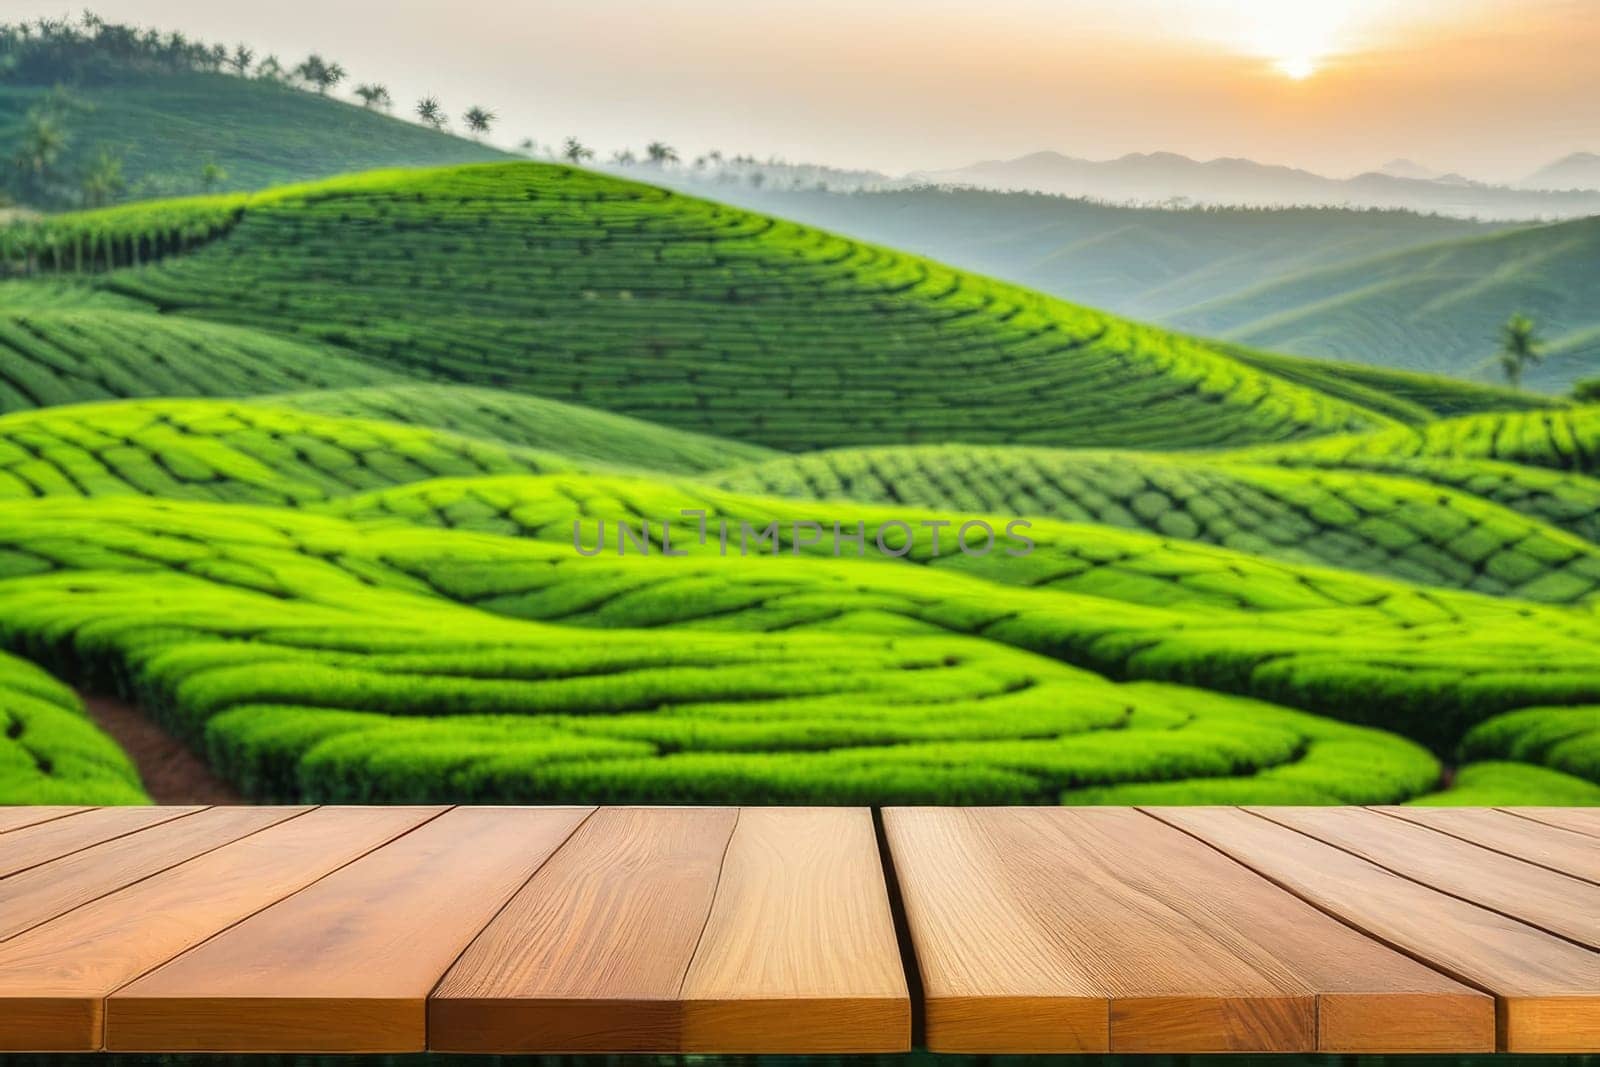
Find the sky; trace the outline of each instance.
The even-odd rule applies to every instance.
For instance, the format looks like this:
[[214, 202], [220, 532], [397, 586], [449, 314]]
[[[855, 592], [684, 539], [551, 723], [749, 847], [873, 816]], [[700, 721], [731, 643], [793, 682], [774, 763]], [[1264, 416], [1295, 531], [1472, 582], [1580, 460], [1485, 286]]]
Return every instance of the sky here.
[[[547, 144], [573, 134], [605, 153], [661, 138], [688, 157], [710, 149], [901, 173], [1050, 150], [1096, 159], [1158, 149], [1204, 158], [1239, 156], [1342, 176], [1372, 169], [1397, 156], [1486, 180], [1513, 180], [1562, 155], [1600, 145], [1600, 0], [448, 0], [90, 0], [105, 18], [185, 31], [202, 39], [249, 43], [288, 62], [315, 50], [344, 64], [354, 81], [382, 81], [406, 111], [420, 95], [435, 94], [454, 115], [480, 104], [500, 115], [494, 138], [510, 145], [527, 136]], [[66, 14], [79, 6], [5, 0], [6, 17]]]

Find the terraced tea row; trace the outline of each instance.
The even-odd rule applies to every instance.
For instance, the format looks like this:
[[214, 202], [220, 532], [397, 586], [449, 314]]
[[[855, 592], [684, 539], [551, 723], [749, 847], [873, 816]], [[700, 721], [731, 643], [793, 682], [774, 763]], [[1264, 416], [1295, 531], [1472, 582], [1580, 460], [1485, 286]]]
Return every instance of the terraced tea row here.
[[[227, 236], [157, 265], [100, 275], [95, 283], [186, 317], [205, 316], [332, 341], [412, 376], [513, 389], [633, 415], [671, 426], [787, 448], [927, 439], [1166, 447], [1240, 444], [1383, 426], [1387, 417], [1246, 366], [1205, 343], [1117, 319], [919, 259], [768, 218], [608, 177], [558, 167], [528, 164], [375, 174], [264, 194], [249, 201]], [[93, 232], [94, 216], [71, 224]]]
[[1479, 725], [1467, 734], [1462, 745], [1462, 753], [1473, 758], [1502, 758], [1544, 765], [1600, 784], [1600, 706], [1526, 708], [1499, 715]]
[[1169, 687], [1113, 684], [1090, 673], [970, 638], [869, 635], [698, 633], [679, 630], [617, 631], [596, 642], [571, 629], [503, 620], [441, 601], [381, 589], [341, 590], [340, 606], [270, 595], [179, 575], [80, 572], [0, 582], [4, 639], [65, 670], [118, 679], [172, 730], [203, 745], [217, 767], [254, 796], [393, 801], [417, 799], [510, 800], [608, 798], [657, 802], [1052, 801], [1063, 791], [1116, 782], [1224, 777], [1213, 792], [1239, 798], [1397, 799], [1430, 789], [1438, 766], [1422, 749], [1391, 736], [1233, 698]]
[[[914, 521], [944, 521], [951, 541], [973, 514], [1049, 517], [1137, 529], [1297, 562], [1321, 563], [1437, 585], [1558, 603], [1588, 599], [1600, 581], [1600, 549], [1579, 537], [1466, 494], [1415, 481], [1340, 471], [1271, 468], [1190, 458], [974, 446], [855, 450], [773, 460], [718, 477], [720, 485], [748, 493], [905, 505], [961, 514]], [[303, 504], [446, 477], [569, 470], [569, 458], [386, 422], [283, 411], [271, 397], [268, 405], [215, 401], [148, 401], [51, 410], [0, 418], [0, 497], [130, 494], [233, 502]], [[638, 525], [677, 517], [682, 501], [720, 509], [760, 530], [775, 516], [770, 507], [749, 499], [702, 500], [704, 488], [680, 483], [669, 499], [627, 483], [569, 481], [530, 490], [489, 482], [438, 487], [419, 499], [402, 494], [350, 506], [357, 517], [376, 515], [566, 541], [572, 520], [589, 515], [572, 501], [615, 494], [641, 503], [599, 514]], [[488, 437], [506, 420], [501, 436], [522, 436], [600, 460], [694, 466], [748, 449], [546, 401], [446, 390], [410, 408], [418, 421], [464, 425]], [[1553, 472], [1528, 471], [1520, 479], [1490, 479], [1526, 491], [1512, 502], [1591, 531], [1600, 484]], [[367, 392], [293, 395], [288, 403], [339, 408], [373, 403], [404, 406], [410, 386]], [[815, 517], [791, 503], [781, 510], [790, 523]], [[1038, 572], [1009, 561], [1022, 581], [1039, 581]], [[1541, 479], [1572, 481], [1537, 491], [1524, 483]], [[1057, 576], [1076, 570], [1052, 557]], [[879, 508], [873, 529], [894, 518]]]
[[[1168, 544], [1144, 534], [1064, 525], [1037, 533], [1041, 550], [1024, 559], [977, 559], [955, 555], [924, 563], [822, 558], [721, 558], [710, 551], [680, 559], [577, 555], [570, 544], [573, 514], [610, 515], [624, 505], [591, 487], [580, 498], [551, 478], [508, 481], [504, 487], [563, 527], [561, 542], [541, 542], [401, 525], [352, 524], [279, 510], [136, 500], [38, 501], [16, 506], [0, 521], [0, 574], [10, 578], [49, 575], [103, 572], [156, 583], [165, 574], [185, 574], [283, 599], [303, 598], [352, 610], [393, 611], [366, 603], [377, 587], [453, 602], [495, 614], [550, 621], [578, 645], [612, 641], [582, 634], [601, 628], [641, 629], [663, 637], [689, 630], [975, 635], [1117, 678], [1179, 681], [1399, 730], [1448, 752], [1471, 724], [1517, 706], [1600, 700], [1600, 679], [1591, 652], [1600, 634], [1596, 615], [1269, 562], [1207, 546]], [[421, 486], [387, 493], [423, 504], [439, 489]], [[628, 483], [641, 500], [655, 487], [654, 482]], [[447, 688], [427, 699], [452, 700]], [[918, 512], [889, 513], [916, 522]]]
[[388, 422], [324, 417], [272, 407], [225, 401], [154, 401], [48, 409], [0, 418], [0, 500], [32, 497], [141, 495], [167, 498], [279, 504], [299, 504], [442, 476], [563, 470], [571, 465], [556, 456]]
[[49, 406], [128, 397], [191, 396], [238, 396], [315, 388], [367, 385], [395, 380], [397, 376], [365, 364], [324, 344], [287, 339], [265, 331], [104, 307], [13, 310], [4, 302], [16, 290], [0, 288], [0, 414]]
[[1440, 457], [1494, 460], [1592, 474], [1600, 473], [1600, 406], [1593, 405], [1559, 410], [1483, 414], [1438, 421], [1418, 428], [1398, 427], [1382, 432], [1334, 437], [1287, 447], [1253, 450], [1244, 454], [1286, 463], [1346, 463], [1372, 459], [1389, 461], [1404, 457]]
[[0, 652], [0, 805], [123, 804], [149, 803], [133, 766], [121, 750], [89, 721], [82, 703], [74, 693], [34, 665]]
[[[737, 491], [826, 500], [847, 499], [983, 513], [1042, 516], [1149, 531], [1168, 537], [1205, 542], [1276, 558], [1342, 567], [1437, 585], [1550, 602], [1572, 602], [1590, 598], [1600, 583], [1600, 548], [1579, 536], [1465, 493], [1422, 482], [1362, 472], [1286, 469], [1132, 453], [1096, 453], [1041, 449], [930, 446], [826, 452], [773, 460], [719, 476], [718, 484]], [[1547, 513], [1594, 534], [1600, 483], [1553, 487], [1530, 499], [1523, 478], [1491, 478], [1490, 492], [1507, 483], [1524, 489], [1512, 503]]]
[[264, 397], [262, 402], [323, 415], [360, 417], [430, 427], [489, 441], [549, 451], [580, 462], [682, 473], [706, 471], [765, 458], [773, 453], [761, 447], [666, 428], [651, 423], [537, 397], [479, 388], [428, 384], [321, 391]]

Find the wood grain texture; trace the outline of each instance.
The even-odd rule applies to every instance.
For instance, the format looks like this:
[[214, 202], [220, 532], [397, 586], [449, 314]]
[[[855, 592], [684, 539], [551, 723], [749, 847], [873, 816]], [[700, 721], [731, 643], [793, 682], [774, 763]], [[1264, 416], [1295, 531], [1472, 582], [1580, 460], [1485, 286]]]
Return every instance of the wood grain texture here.
[[102, 843], [198, 812], [200, 807], [163, 807], [132, 806], [104, 808], [15, 830], [7, 835], [0, 849], [0, 886], [6, 877]]
[[1516, 1052], [1580, 1052], [1600, 1047], [1600, 954], [1502, 915], [1403, 878], [1374, 863], [1253, 814], [1238, 809], [1160, 809], [1159, 818], [1184, 829], [1345, 922], [1458, 979], [1493, 993], [1498, 1001], [1498, 1046]]
[[[1031, 1011], [1044, 993], [1040, 974], [1070, 977], [1065, 1004], [1076, 1006], [1091, 992], [1109, 1006], [1109, 1046], [1115, 1052], [1317, 1048], [1342, 1051], [1482, 1051], [1494, 1048], [1494, 1007], [1489, 999], [1357, 934], [1189, 837], [1140, 812], [1123, 809], [1004, 809], [979, 812], [890, 809], [884, 815], [927, 996], [929, 1046], [977, 1052], [1066, 1050], [1056, 1022]], [[947, 997], [952, 1001], [949, 1032], [940, 1012]]]
[[1500, 809], [1513, 815], [1593, 837], [1600, 837], [1600, 809], [1581, 808], [1520, 807], [1516, 808]]
[[449, 966], [501, 908], [594, 809], [590, 808], [482, 808], [456, 808], [223, 932], [116, 992], [108, 1001], [106, 1049], [114, 1051], [197, 1052], [420, 1052], [427, 1048], [425, 999]]
[[6, 833], [18, 829], [92, 810], [84, 807], [50, 806], [0, 807], [0, 833]]
[[1374, 809], [1392, 817], [1399, 818], [1550, 869], [1600, 885], [1600, 844], [1587, 835], [1488, 808], [1412, 807], [1385, 807]]
[[1592, 948], [1600, 948], [1600, 887], [1422, 827], [1359, 808], [1282, 808], [1253, 809], [1256, 814], [1368, 859], [1392, 872]]
[[302, 807], [242, 807], [211, 809], [153, 827], [41, 865], [0, 881], [0, 942], [81, 905], [310, 809]]
[[682, 1051], [731, 1052], [857, 1053], [909, 1051], [911, 1044], [910, 1003], [871, 815], [867, 809], [742, 808], [724, 858], [713, 907], [679, 994], [683, 1002]]
[[1088, 964], [1032, 907], [1032, 900], [1055, 892], [1051, 881], [1031, 886], [1019, 876], [1002, 876], [1005, 857], [981, 814], [960, 809], [888, 809], [883, 812], [884, 830], [922, 986], [926, 1046], [932, 1051], [958, 1053], [1108, 1052], [1110, 1048], [1110, 998]]
[[112, 893], [0, 943], [0, 1051], [93, 1051], [103, 1047], [104, 999], [116, 989], [255, 912], [274, 903], [442, 812], [441, 808], [346, 808], [313, 810]]
[[480, 935], [445, 976], [429, 1002], [430, 1048], [447, 1052], [673, 1052], [682, 1044], [678, 995], [712, 906], [722, 861], [739, 814], [732, 808], [607, 808], [593, 814]]

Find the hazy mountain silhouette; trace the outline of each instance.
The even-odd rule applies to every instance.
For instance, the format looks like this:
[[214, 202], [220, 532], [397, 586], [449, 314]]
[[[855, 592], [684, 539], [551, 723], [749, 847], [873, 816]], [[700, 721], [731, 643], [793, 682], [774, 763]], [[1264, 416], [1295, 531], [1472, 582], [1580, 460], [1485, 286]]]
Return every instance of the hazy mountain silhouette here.
[[1522, 188], [1544, 190], [1600, 190], [1600, 154], [1589, 152], [1576, 152], [1545, 166], [1522, 180], [1519, 184]]
[[[1232, 157], [1201, 161], [1171, 152], [1133, 153], [1110, 161], [1093, 161], [1044, 150], [1011, 160], [990, 160], [951, 170], [917, 172], [906, 181], [1018, 191], [1036, 191], [1119, 203], [1293, 206], [1319, 205], [1401, 209], [1490, 218], [1557, 219], [1600, 213], [1600, 182], [1594, 190], [1549, 191], [1490, 185], [1452, 174], [1423, 178], [1376, 171], [1341, 180], [1297, 168]], [[1395, 163], [1417, 166], [1401, 159]]]

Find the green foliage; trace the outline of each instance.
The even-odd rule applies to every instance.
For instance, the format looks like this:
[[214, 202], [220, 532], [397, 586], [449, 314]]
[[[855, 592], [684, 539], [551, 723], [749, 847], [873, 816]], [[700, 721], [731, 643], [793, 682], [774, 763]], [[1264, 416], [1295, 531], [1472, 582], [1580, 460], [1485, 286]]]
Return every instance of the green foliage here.
[[1588, 600], [1600, 583], [1600, 546], [1541, 522], [1540, 510], [1590, 522], [1600, 501], [1600, 484], [1574, 497], [1572, 510], [1518, 498], [1534, 514], [1524, 515], [1472, 495], [1425, 482], [1356, 471], [1275, 468], [1197, 458], [998, 447], [924, 446], [834, 451], [774, 459], [719, 476], [718, 483], [732, 490], [825, 500], [849, 499], [983, 513], [1041, 516], [1149, 531], [1169, 538], [1200, 541], [1296, 562], [1314, 562], [1443, 586], [1557, 602]]
[[[18, 199], [56, 209], [93, 205], [82, 182], [107, 152], [120, 161], [122, 182], [117, 199], [191, 195], [205, 191], [202, 166], [209, 161], [226, 174], [217, 187], [237, 190], [256, 189], [377, 167], [445, 164], [502, 159], [506, 155], [493, 147], [401, 120], [381, 111], [295, 88], [269, 68], [259, 76], [245, 77], [209, 70], [158, 70], [116, 65], [102, 76], [74, 83], [71, 93], [80, 106], [54, 125], [65, 140], [51, 167], [55, 177], [40, 199], [29, 191]], [[0, 75], [0, 142], [20, 145], [28, 114], [50, 98], [55, 80], [36, 83]], [[5, 187], [15, 195], [21, 193], [7, 157]]]
[[331, 341], [410, 375], [540, 394], [703, 433], [784, 448], [924, 439], [1159, 447], [1187, 447], [1280, 440], [1387, 425], [1385, 416], [1246, 367], [1204, 343], [1136, 325], [922, 260], [794, 225], [604, 176], [539, 163], [420, 172], [376, 173], [253, 198], [224, 239], [147, 267], [100, 276], [100, 285], [184, 315], [204, 315]]
[[33, 665], [0, 653], [0, 804], [126, 804], [149, 803], [133, 767], [119, 749], [89, 721], [76, 694]]
[[331, 418], [266, 406], [222, 401], [156, 401], [80, 407], [50, 408], [0, 418], [0, 500], [52, 496], [118, 496], [131, 494], [163, 498], [295, 505], [439, 477], [565, 470], [570, 466], [558, 457], [436, 431], [372, 420]]
[[1348, 464], [1369, 459], [1390, 460], [1413, 457], [1485, 459], [1600, 475], [1600, 405], [1557, 410], [1496, 413], [1466, 416], [1434, 422], [1418, 428], [1399, 427], [1366, 434], [1338, 436], [1292, 446], [1254, 450], [1244, 454], [1247, 459], [1296, 464]]
[[401, 385], [312, 392], [265, 397], [263, 403], [327, 415], [350, 416], [426, 426], [488, 441], [555, 452], [579, 462], [681, 473], [701, 472], [765, 458], [773, 453], [761, 447], [670, 429], [642, 421], [543, 398], [472, 387], [436, 385]]
[[1474, 728], [1462, 740], [1462, 753], [1468, 759], [1490, 759], [1501, 758], [1542, 765], [1600, 784], [1600, 706], [1542, 707], [1521, 709], [1494, 717]]
[[1171, 319], [1176, 327], [1253, 346], [1494, 382], [1503, 374], [1494, 344], [1509, 310], [1520, 308], [1539, 322], [1549, 338], [1545, 363], [1528, 371], [1530, 386], [1564, 392], [1575, 380], [1592, 372], [1596, 331], [1600, 329], [1600, 278], [1593, 266], [1600, 251], [1600, 218], [1593, 217], [1550, 225], [1533, 225], [1486, 235], [1469, 236], [1295, 273], [1191, 307]]
[[323, 343], [291, 339], [258, 330], [130, 310], [113, 296], [56, 283], [0, 283], [0, 413], [126, 397], [262, 394], [319, 387], [361, 386], [393, 381], [394, 376]]
[[1470, 764], [1459, 769], [1449, 788], [1414, 800], [1409, 803], [1436, 806], [1600, 806], [1600, 786], [1547, 768], [1515, 763], [1489, 761]]

